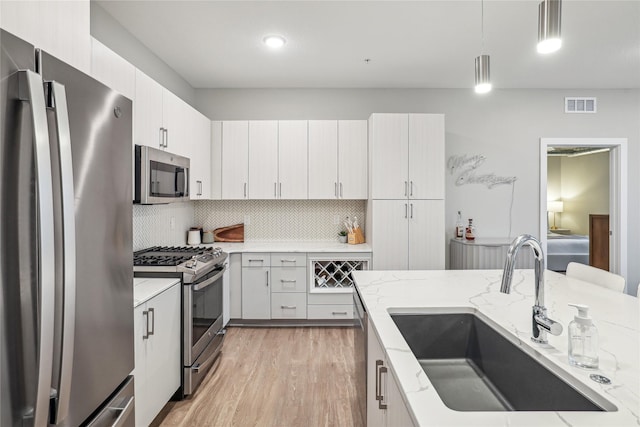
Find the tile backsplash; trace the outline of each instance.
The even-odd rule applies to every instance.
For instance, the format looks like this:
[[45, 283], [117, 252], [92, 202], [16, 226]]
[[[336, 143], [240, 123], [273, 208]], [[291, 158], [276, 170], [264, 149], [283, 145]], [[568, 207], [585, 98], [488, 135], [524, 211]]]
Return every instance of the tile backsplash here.
[[[195, 202], [195, 223], [207, 230], [240, 223], [245, 223], [245, 240], [335, 240], [338, 231], [345, 229], [342, 223], [346, 216], [357, 216], [359, 223], [364, 230], [365, 218], [365, 201], [359, 200], [248, 200], [226, 201], [207, 200]], [[336, 215], [339, 219], [339, 224], [334, 224]]]
[[187, 202], [185, 203], [178, 203], [158, 205], [133, 205], [133, 249], [134, 251], [158, 245], [185, 245], [187, 230], [194, 225], [194, 202]]
[[[133, 205], [133, 251], [159, 245], [185, 245], [187, 230], [193, 226], [202, 226], [207, 230], [245, 222], [245, 240], [334, 240], [338, 231], [344, 229], [343, 221], [347, 216], [356, 217], [364, 230], [366, 206], [366, 202], [361, 200], [242, 200], [232, 201], [204, 200], [200, 201], [162, 205]], [[339, 219], [339, 224], [333, 224], [336, 215]]]

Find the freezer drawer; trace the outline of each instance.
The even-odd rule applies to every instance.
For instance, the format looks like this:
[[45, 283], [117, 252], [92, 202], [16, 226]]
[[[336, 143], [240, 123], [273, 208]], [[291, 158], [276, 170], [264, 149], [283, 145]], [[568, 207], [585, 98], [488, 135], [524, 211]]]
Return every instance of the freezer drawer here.
[[87, 423], [87, 427], [135, 427], [135, 411], [134, 388], [134, 376], [129, 376], [116, 394], [105, 404], [100, 412], [91, 420]]

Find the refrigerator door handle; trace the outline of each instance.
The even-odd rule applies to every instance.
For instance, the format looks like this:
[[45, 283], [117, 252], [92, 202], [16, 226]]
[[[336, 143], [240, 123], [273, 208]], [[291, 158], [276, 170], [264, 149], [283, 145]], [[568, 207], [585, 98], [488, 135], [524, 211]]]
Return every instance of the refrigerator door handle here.
[[54, 111], [59, 149], [60, 179], [63, 234], [63, 283], [64, 293], [62, 331], [62, 342], [58, 396], [54, 424], [58, 424], [67, 417], [69, 408], [74, 347], [75, 322], [76, 282], [76, 247], [74, 191], [70, 129], [65, 86], [57, 82], [46, 82], [50, 96], [50, 106]]
[[41, 76], [29, 70], [18, 72], [18, 86], [19, 98], [23, 101], [29, 102], [33, 129], [33, 137], [35, 164], [37, 179], [36, 185], [37, 191], [38, 238], [39, 242], [38, 254], [39, 298], [37, 369], [37, 384], [35, 406], [33, 410], [33, 424], [37, 426], [49, 424], [49, 406], [51, 387], [54, 337], [55, 285], [54, 244], [53, 205], [51, 159], [43, 84]]

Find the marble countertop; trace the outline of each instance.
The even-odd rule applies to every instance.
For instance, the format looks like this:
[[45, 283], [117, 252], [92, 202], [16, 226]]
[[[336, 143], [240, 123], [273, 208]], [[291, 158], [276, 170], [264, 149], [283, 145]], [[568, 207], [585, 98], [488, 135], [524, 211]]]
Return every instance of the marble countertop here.
[[134, 308], [138, 306], [175, 285], [180, 283], [182, 279], [176, 278], [142, 278], [134, 277], [134, 295], [133, 306]]
[[337, 253], [356, 253], [371, 252], [372, 250], [370, 245], [366, 243], [363, 244], [353, 245], [342, 243], [333, 240], [331, 241], [248, 241], [240, 243], [216, 242], [209, 244], [203, 244], [198, 246], [206, 246], [221, 247], [225, 252], [232, 253], [255, 252], [295, 252], [314, 253], [318, 252]]
[[[561, 323], [564, 329], [560, 336], [549, 336], [549, 344], [544, 346], [531, 342], [531, 307], [534, 302], [534, 270], [516, 270], [510, 295], [499, 293], [502, 270], [444, 271], [370, 271], [354, 272], [354, 277], [374, 329], [368, 332], [376, 334], [383, 346], [390, 368], [394, 373], [413, 418], [419, 426], [497, 426], [502, 425], [557, 426], [636, 426], [640, 424], [640, 371], [639, 367], [640, 307], [638, 298], [619, 293], [549, 271], [545, 275], [545, 300], [549, 317]], [[606, 399], [619, 409], [614, 412], [458, 412], [445, 406], [417, 361], [390, 316], [389, 312], [424, 312], [426, 308], [471, 308], [477, 310], [518, 338], [521, 345], [532, 348], [548, 361]], [[599, 332], [599, 369], [590, 371], [570, 366], [567, 359], [567, 325], [573, 318], [576, 310], [566, 303], [582, 303], [590, 306], [590, 313]], [[601, 385], [589, 379], [590, 373], [598, 373], [611, 379], [611, 385]]]

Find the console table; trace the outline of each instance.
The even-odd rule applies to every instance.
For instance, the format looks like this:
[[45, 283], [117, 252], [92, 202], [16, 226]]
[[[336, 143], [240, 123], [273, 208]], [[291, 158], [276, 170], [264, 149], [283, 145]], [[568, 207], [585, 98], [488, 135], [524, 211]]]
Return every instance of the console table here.
[[[452, 238], [450, 241], [450, 269], [455, 270], [478, 269], [503, 269], [508, 249], [513, 239], [504, 237], [506, 238], [477, 238], [472, 241]], [[534, 268], [534, 258], [531, 250], [528, 246], [520, 249], [517, 258], [516, 269], [529, 269]]]

